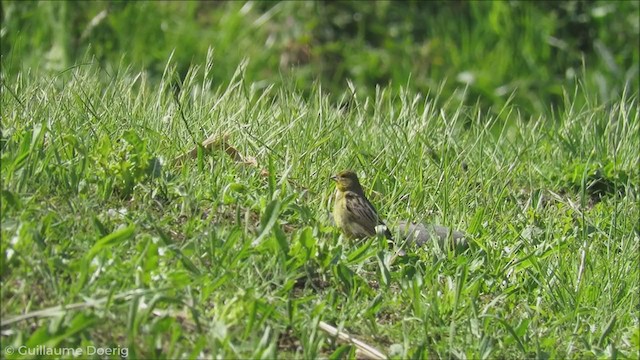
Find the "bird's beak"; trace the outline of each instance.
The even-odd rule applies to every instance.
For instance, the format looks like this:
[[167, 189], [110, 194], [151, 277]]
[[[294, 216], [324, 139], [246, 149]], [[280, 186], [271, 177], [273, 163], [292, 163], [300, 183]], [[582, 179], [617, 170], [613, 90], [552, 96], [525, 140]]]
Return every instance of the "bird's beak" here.
[[337, 175], [334, 175], [330, 177], [331, 180], [336, 181], [337, 181]]

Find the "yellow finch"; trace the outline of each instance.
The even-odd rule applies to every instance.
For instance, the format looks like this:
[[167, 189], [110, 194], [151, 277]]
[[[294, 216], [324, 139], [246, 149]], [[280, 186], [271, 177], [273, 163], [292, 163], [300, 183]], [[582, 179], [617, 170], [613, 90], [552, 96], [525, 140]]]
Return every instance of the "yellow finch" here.
[[347, 170], [339, 173], [330, 178], [336, 182], [337, 188], [334, 205], [333, 216], [336, 224], [347, 238], [352, 239], [362, 239], [376, 235], [376, 226], [383, 225], [385, 229], [384, 234], [391, 246], [393, 239], [391, 233], [379, 217], [375, 209], [366, 197], [356, 174], [352, 171]]

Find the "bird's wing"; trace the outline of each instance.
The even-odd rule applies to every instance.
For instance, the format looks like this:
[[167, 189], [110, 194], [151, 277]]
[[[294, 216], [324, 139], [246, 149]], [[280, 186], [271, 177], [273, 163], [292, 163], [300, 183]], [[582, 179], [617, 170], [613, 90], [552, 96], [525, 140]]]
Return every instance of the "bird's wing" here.
[[373, 210], [373, 211], [376, 215], [377, 221], [377, 225], [381, 225], [385, 226], [385, 233], [384, 233], [387, 239], [392, 240], [393, 240], [392, 234], [386, 225], [378, 214], [374, 207], [367, 198], [364, 198], [365, 202], [366, 202], [368, 207]]
[[350, 191], [345, 192], [346, 204], [347, 210], [354, 214], [357, 219], [361, 219], [364, 223], [365, 220], [373, 228], [379, 221], [377, 213], [375, 209], [371, 204], [365, 197]]
[[[385, 226], [385, 230], [384, 235], [389, 240], [393, 240], [392, 234], [380, 217], [377, 212], [375, 208], [368, 199], [364, 196], [356, 194], [348, 191], [345, 195], [347, 196], [347, 199], [351, 198], [355, 201], [359, 202], [359, 206], [351, 205], [355, 209], [359, 209], [358, 214], [367, 218], [374, 227], [373, 232], [375, 235], [375, 225], [381, 225]], [[347, 206], [349, 206], [349, 201], [347, 201]]]

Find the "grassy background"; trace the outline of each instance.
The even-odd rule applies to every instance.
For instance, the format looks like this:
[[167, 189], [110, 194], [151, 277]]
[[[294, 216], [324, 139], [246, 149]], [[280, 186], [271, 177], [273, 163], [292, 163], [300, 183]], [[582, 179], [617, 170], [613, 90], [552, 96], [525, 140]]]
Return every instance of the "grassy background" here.
[[167, 58], [172, 57], [180, 76], [184, 77], [192, 63], [201, 63], [210, 47], [216, 52], [212, 78], [215, 84], [226, 85], [243, 58], [251, 59], [245, 74], [248, 81], [262, 87], [282, 83], [283, 77], [296, 84], [296, 89], [309, 96], [317, 79], [330, 93], [333, 101], [338, 101], [349, 78], [363, 93], [374, 96], [376, 85], [389, 85], [395, 89], [406, 86], [424, 94], [438, 92], [441, 86], [447, 97], [439, 106], [451, 103], [453, 109], [462, 105], [472, 106], [477, 102], [495, 114], [508, 102], [529, 115], [548, 114], [553, 109], [562, 111], [562, 88], [572, 92], [578, 80], [584, 82], [602, 102], [619, 99], [625, 88], [638, 93], [640, 55], [636, 44], [640, 42], [640, 4], [636, 1], [572, 1], [561, 2], [487, 1], [331, 2], [120, 2], [112, 1], [75, 3], [6, 1], [2, 5], [3, 21], [2, 46], [3, 66], [12, 72], [30, 68], [56, 72], [68, 68], [86, 55], [93, 57], [107, 68], [116, 68], [121, 64], [143, 68], [156, 80], [162, 76]]
[[[460, 46], [458, 58], [490, 70], [488, 90], [510, 77], [536, 85], [535, 96], [519, 90], [511, 102], [484, 95], [480, 90], [416, 72], [407, 87], [394, 76], [392, 85], [375, 87], [376, 76], [354, 76], [361, 62], [366, 71], [385, 68], [368, 57], [408, 60], [382, 45], [370, 45], [367, 34], [387, 31], [361, 28], [354, 39], [308, 40], [323, 58], [331, 58], [331, 48], [342, 55], [328, 78], [317, 70], [328, 63], [312, 61], [281, 74], [282, 49], [270, 44], [283, 44], [279, 27], [329, 29], [304, 17], [327, 14], [336, 27], [346, 5], [202, 3], [128, 4], [117, 3], [16, 3], [3, 3], [2, 92], [2, 356], [12, 358], [5, 347], [127, 348], [129, 357], [285, 358], [354, 357], [354, 350], [325, 336], [316, 328], [319, 320], [338, 325], [395, 357], [539, 358], [636, 357], [640, 350], [639, 309], [638, 213], [640, 126], [637, 103], [637, 49], [606, 42], [624, 77], [605, 72], [606, 63], [587, 60], [577, 79], [561, 80], [554, 74], [558, 62], [531, 61], [532, 73], [509, 54], [540, 47], [534, 39], [521, 45], [494, 34], [503, 48], [478, 52], [456, 41], [442, 40], [442, 48]], [[358, 170], [372, 200], [391, 226], [403, 219], [442, 224], [465, 230], [475, 240], [472, 250], [458, 256], [427, 247], [410, 251], [408, 259], [389, 267], [387, 250], [375, 239], [358, 244], [344, 242], [330, 222], [331, 173], [346, 168]], [[529, 14], [531, 24], [568, 21], [551, 10], [519, 3], [456, 3], [452, 6], [409, 4], [417, 20], [397, 19], [397, 24], [429, 27], [429, 40], [461, 37], [439, 16], [432, 27], [418, 21], [420, 11], [467, 12], [477, 18], [507, 10], [495, 23], [521, 29], [520, 18], [510, 12]], [[170, 161], [211, 135], [228, 134], [228, 143], [246, 157], [254, 157], [258, 166], [237, 162], [220, 147], [177, 166]], [[362, 4], [359, 12], [383, 19], [375, 23], [388, 25], [402, 11], [386, 3]], [[583, 10], [602, 21], [636, 3], [596, 3]], [[492, 44], [490, 21], [467, 33], [469, 44]], [[468, 69], [451, 64], [428, 72], [446, 77]], [[109, 14], [83, 37], [84, 28], [106, 4]], [[492, 54], [504, 62], [474, 63], [479, 54]], [[375, 50], [350, 52], [349, 41]], [[417, 51], [411, 41], [396, 51]], [[174, 40], [153, 41], [159, 33]], [[543, 37], [544, 31], [522, 32]]]

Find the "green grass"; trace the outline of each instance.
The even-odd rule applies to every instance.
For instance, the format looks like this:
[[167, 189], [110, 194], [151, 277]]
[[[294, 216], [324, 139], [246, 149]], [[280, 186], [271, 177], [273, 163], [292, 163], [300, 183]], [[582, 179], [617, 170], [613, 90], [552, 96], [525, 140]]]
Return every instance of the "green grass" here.
[[[637, 94], [624, 94], [618, 102], [605, 103], [591, 97], [587, 88], [564, 96], [566, 110], [551, 117], [525, 117], [506, 105], [496, 116], [477, 106], [442, 109], [434, 104], [449, 99], [440, 93], [424, 97], [407, 90], [378, 89], [375, 97], [361, 96], [357, 88], [347, 91], [349, 106], [338, 110], [318, 84], [306, 99], [291, 86], [259, 88], [243, 80], [242, 66], [227, 87], [211, 84], [211, 56], [201, 68], [192, 67], [178, 87], [175, 66], [169, 63], [159, 84], [148, 81], [146, 74], [124, 69], [108, 71], [94, 64], [77, 66], [51, 77], [32, 73], [2, 74], [2, 347], [127, 348], [131, 358], [303, 358], [355, 356], [354, 350], [330, 339], [316, 328], [321, 320], [338, 326], [396, 358], [517, 358], [635, 358], [640, 350], [638, 321], [639, 285], [638, 169], [640, 144]], [[476, 245], [462, 255], [436, 253], [429, 247], [412, 250], [408, 259], [388, 267], [388, 252], [375, 239], [359, 244], [345, 242], [330, 222], [331, 173], [348, 168], [355, 169], [390, 226], [402, 219], [446, 225], [467, 231]], [[257, 158], [258, 167], [237, 163], [220, 148], [177, 166], [170, 161], [210, 135], [226, 133], [239, 153]]]
[[[321, 82], [333, 102], [351, 80], [363, 95], [373, 96], [378, 85], [397, 90], [407, 84], [414, 92], [435, 93], [440, 87], [446, 95], [437, 105], [442, 108], [448, 103], [452, 112], [462, 105], [474, 107], [479, 102], [484, 112], [496, 115], [506, 104], [517, 105], [526, 116], [551, 115], [552, 110], [563, 111], [563, 88], [572, 91], [577, 79], [588, 85], [590, 91], [605, 101], [619, 101], [625, 89], [638, 93], [640, 52], [636, 45], [640, 40], [640, 4], [636, 1], [597, 0], [588, 2], [580, 0], [542, 2], [520, 1], [437, 1], [313, 2], [291, 1], [276, 2], [146, 1], [115, 1], [81, 2], [4, 0], [0, 36], [3, 67], [12, 73], [31, 70], [56, 73], [74, 65], [86, 55], [93, 56], [107, 69], [117, 68], [119, 63], [144, 68], [153, 80], [161, 79], [166, 61], [171, 55], [182, 79], [193, 62], [198, 64], [210, 48], [214, 49], [216, 60], [212, 77], [217, 84], [228, 84], [237, 64], [247, 57], [251, 60], [245, 72], [246, 79], [260, 88], [282, 84], [282, 75], [295, 79], [295, 87], [308, 100], [317, 80]], [[571, 101], [582, 107], [581, 97]]]

